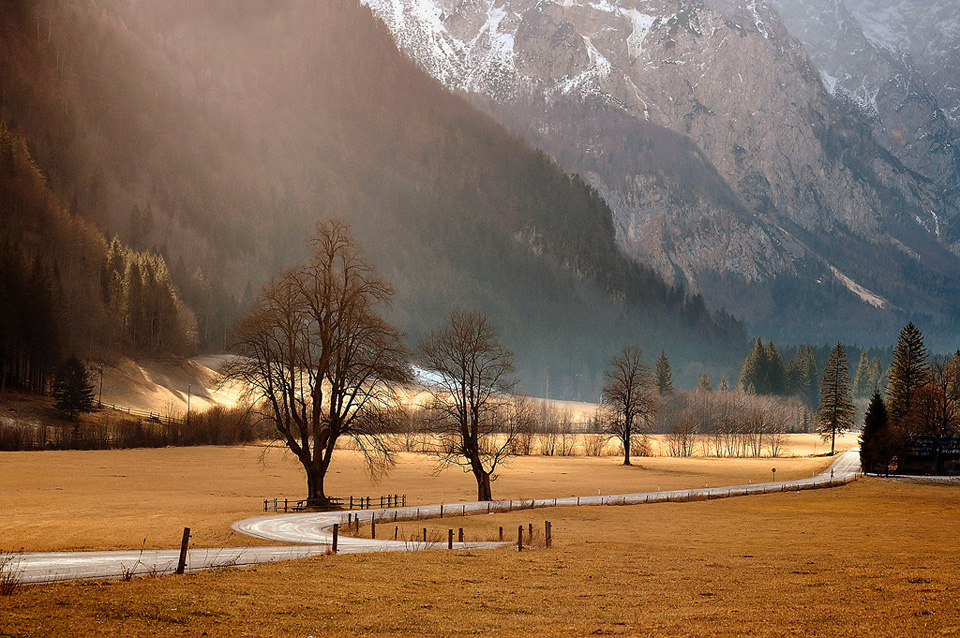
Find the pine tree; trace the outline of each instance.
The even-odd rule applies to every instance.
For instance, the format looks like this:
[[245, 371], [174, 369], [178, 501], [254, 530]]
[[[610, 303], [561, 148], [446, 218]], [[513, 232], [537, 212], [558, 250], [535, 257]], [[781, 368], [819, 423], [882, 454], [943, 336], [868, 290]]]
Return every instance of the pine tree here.
[[655, 369], [655, 381], [659, 394], [663, 396], [671, 394], [674, 390], [672, 375], [672, 370], [664, 349], [659, 356], [656, 362]]
[[786, 389], [787, 373], [783, 358], [778, 348], [771, 339], [765, 348], [766, 353], [765, 386], [765, 390], [762, 394], [770, 394], [781, 395], [785, 393]]
[[58, 410], [68, 413], [72, 419], [82, 412], [91, 412], [94, 408], [94, 389], [88, 378], [88, 371], [81, 361], [72, 354], [58, 369], [55, 379], [53, 396], [56, 400], [55, 406]]
[[729, 385], [725, 376], [726, 375], [722, 376], [717, 388], [718, 392], [725, 393], [729, 392]]
[[835, 445], [836, 435], [853, 428], [856, 409], [850, 398], [851, 392], [849, 374], [845, 351], [841, 343], [837, 343], [830, 355], [821, 384], [820, 401], [817, 418], [818, 431], [823, 439], [831, 441], [831, 455], [835, 453]]
[[762, 340], [758, 337], [757, 341], [745, 357], [740, 376], [739, 385], [747, 394], [762, 394], [762, 371], [765, 366], [765, 359], [766, 355]]
[[887, 398], [886, 402], [890, 420], [896, 425], [904, 419], [910, 410], [912, 396], [917, 389], [927, 384], [930, 379], [930, 369], [927, 352], [922, 333], [911, 321], [901, 331], [893, 355], [893, 359], [888, 376]]
[[854, 396], [859, 397], [867, 396], [874, 388], [869, 385], [871, 381], [871, 362], [865, 347], [861, 352], [853, 382], [853, 388]]
[[803, 399], [808, 405], [813, 403], [818, 394], [818, 373], [815, 357], [811, 346], [798, 346], [788, 365], [787, 374], [787, 390]]
[[886, 406], [882, 396], [879, 391], [875, 390], [865, 415], [863, 427], [859, 441], [861, 465], [864, 471], [877, 471], [877, 468], [885, 468], [892, 455], [887, 452], [891, 446], [891, 434]]
[[699, 378], [698, 385], [697, 389], [703, 391], [712, 392], [712, 388], [710, 378], [707, 372], [703, 372]]
[[870, 358], [864, 348], [861, 353], [853, 383], [854, 396], [859, 397], [867, 397], [871, 396], [873, 392], [882, 386], [883, 367], [879, 357]]

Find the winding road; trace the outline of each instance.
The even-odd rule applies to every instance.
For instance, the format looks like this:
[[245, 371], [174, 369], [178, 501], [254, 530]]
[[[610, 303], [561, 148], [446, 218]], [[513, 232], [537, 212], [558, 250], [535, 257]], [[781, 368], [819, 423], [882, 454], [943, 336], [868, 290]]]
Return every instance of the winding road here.
[[[398, 521], [546, 507], [613, 505], [709, 499], [836, 486], [855, 479], [860, 469], [858, 449], [845, 451], [821, 474], [807, 478], [780, 482], [628, 494], [510, 501], [449, 503], [395, 508], [259, 516], [239, 521], [232, 526], [235, 530], [265, 540], [296, 544], [268, 547], [193, 549], [187, 553], [187, 571], [296, 559], [329, 552], [333, 541], [332, 528], [335, 523], [344, 526], [355, 516], [368, 525], [372, 519], [385, 523]], [[28, 553], [8, 555], [3, 570], [13, 570], [24, 584], [100, 578], [123, 578], [135, 575], [173, 573], [179, 558], [179, 550], [135, 550], [128, 551]], [[412, 551], [447, 546], [439, 543], [366, 539], [339, 535], [337, 553], [356, 553], [382, 551]], [[494, 542], [454, 543], [454, 549], [494, 548], [502, 544]]]

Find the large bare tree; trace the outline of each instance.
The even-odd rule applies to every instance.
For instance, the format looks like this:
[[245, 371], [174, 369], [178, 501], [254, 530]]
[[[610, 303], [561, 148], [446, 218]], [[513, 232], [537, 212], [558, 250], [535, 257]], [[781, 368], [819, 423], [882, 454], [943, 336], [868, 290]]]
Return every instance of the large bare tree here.
[[607, 382], [602, 389], [602, 404], [610, 410], [610, 416], [606, 421], [605, 431], [620, 440], [624, 450], [624, 458], [623, 465], [632, 465], [630, 460], [632, 437], [649, 424], [657, 409], [654, 387], [650, 367], [644, 362], [642, 349], [630, 345], [611, 360], [610, 367], [606, 373]]
[[248, 315], [238, 325], [234, 341], [235, 358], [224, 371], [225, 382], [238, 381], [267, 418], [275, 423], [279, 439], [298, 457], [307, 475], [309, 507], [330, 507], [323, 483], [339, 438], [353, 437], [373, 472], [388, 468], [393, 458], [382, 436], [392, 429], [399, 407], [396, 388], [411, 379], [402, 335], [377, 313], [377, 306], [388, 302], [394, 290], [367, 263], [345, 222], [323, 221], [311, 242], [315, 252], [307, 263], [288, 270], [262, 289]]
[[432, 422], [441, 440], [436, 451], [443, 465], [456, 464], [473, 473], [478, 485], [478, 501], [492, 500], [491, 479], [496, 468], [515, 448], [515, 439], [522, 426], [521, 419], [513, 418], [510, 412], [511, 395], [516, 383], [509, 378], [514, 369], [512, 353], [501, 344], [487, 316], [457, 308], [450, 314], [447, 325], [430, 333], [419, 343], [421, 365], [432, 373], [433, 379], [427, 386], [430, 397], [428, 406], [433, 415]]

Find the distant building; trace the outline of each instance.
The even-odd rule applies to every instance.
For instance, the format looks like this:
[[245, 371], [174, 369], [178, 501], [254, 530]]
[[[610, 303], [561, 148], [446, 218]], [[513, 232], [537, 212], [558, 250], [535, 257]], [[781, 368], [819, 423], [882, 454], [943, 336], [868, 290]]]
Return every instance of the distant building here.
[[960, 475], [960, 435], [915, 435], [910, 437], [903, 459], [898, 468], [899, 473], [906, 474], [933, 475]]

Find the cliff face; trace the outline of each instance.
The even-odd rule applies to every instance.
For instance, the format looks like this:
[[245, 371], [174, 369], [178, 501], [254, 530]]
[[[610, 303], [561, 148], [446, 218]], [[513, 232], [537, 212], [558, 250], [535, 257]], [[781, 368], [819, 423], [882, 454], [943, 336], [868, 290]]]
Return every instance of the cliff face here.
[[[876, 141], [906, 167], [929, 185], [931, 215], [927, 218], [927, 229], [950, 245], [956, 253], [959, 247], [955, 221], [960, 207], [960, 134], [953, 116], [958, 105], [949, 88], [957, 78], [945, 78], [943, 65], [931, 66], [921, 50], [922, 67], [909, 51], [912, 43], [906, 38], [897, 38], [889, 28], [880, 31], [876, 19], [885, 15], [878, 6], [866, 11], [864, 4], [840, 0], [776, 0], [776, 6], [789, 30], [798, 37], [821, 73], [825, 86], [834, 96], [851, 104], [863, 114]], [[928, 14], [919, 12], [913, 17], [922, 23]], [[950, 32], [948, 20], [939, 26]], [[858, 15], [869, 16], [870, 22], [863, 22]], [[951, 57], [949, 52], [943, 52], [939, 59]], [[960, 69], [954, 67], [954, 75], [960, 74]], [[921, 25], [928, 32], [932, 25]], [[892, 7], [905, 3], [886, 3]]]
[[[917, 94], [922, 80], [888, 50], [874, 49], [874, 58], [861, 54], [864, 66], [886, 59], [889, 67], [870, 81], [902, 84], [901, 96], [887, 89], [888, 112], [915, 105], [895, 128], [862, 107], [856, 97], [873, 95], [869, 84], [858, 92], [823, 80], [839, 76], [818, 69], [770, 3], [753, 0], [568, 0], [564, 2], [521, 0], [367, 0], [370, 7], [387, 24], [400, 47], [451, 88], [469, 94], [489, 112], [583, 175], [603, 194], [615, 212], [620, 243], [636, 257], [652, 262], [660, 272], [774, 332], [806, 337], [826, 326], [845, 326], [846, 334], [856, 337], [863, 317], [889, 317], [937, 288], [942, 273], [930, 271], [928, 263], [957, 263], [948, 252], [956, 207], [949, 195], [954, 155], [945, 116]], [[812, 307], [830, 315], [801, 335], [780, 321], [781, 313], [809, 312]], [[863, 262], [867, 254], [870, 262], [889, 262], [893, 267], [874, 268]], [[955, 314], [952, 299], [941, 309], [951, 317]], [[843, 30], [833, 40], [855, 37]], [[850, 258], [855, 245], [861, 258]]]
[[860, 24], [867, 39], [877, 46], [905, 53], [925, 79], [929, 89], [943, 109], [952, 126], [960, 126], [960, 5], [953, 0], [843, 0], [845, 5]]

